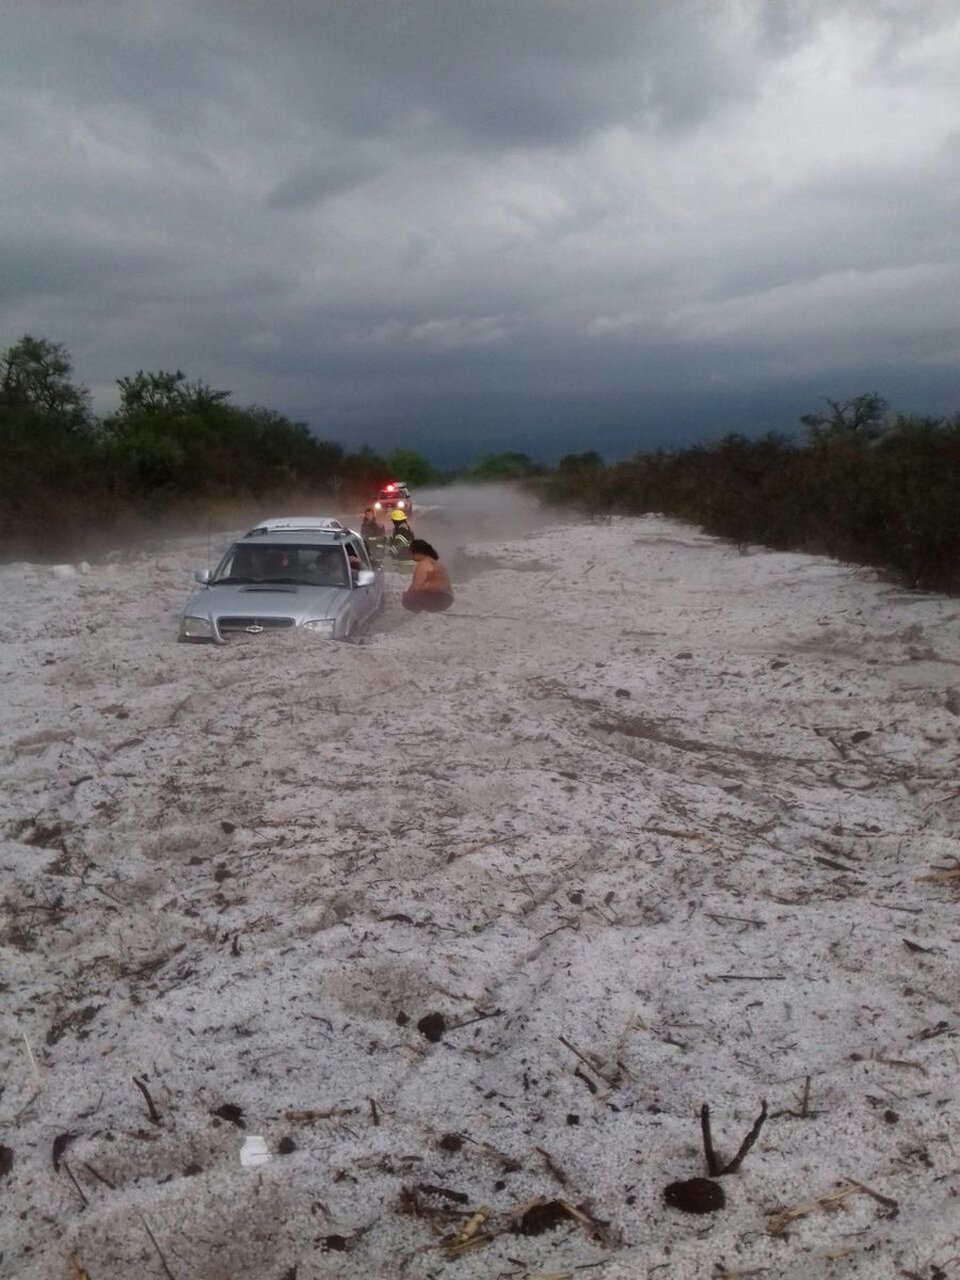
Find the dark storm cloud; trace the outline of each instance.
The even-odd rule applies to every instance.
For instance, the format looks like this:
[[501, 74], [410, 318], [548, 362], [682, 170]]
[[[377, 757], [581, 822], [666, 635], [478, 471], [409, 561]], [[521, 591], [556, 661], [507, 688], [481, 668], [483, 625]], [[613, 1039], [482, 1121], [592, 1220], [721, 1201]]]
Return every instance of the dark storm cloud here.
[[[715, 295], [720, 298], [760, 292], [790, 283], [809, 281], [838, 272], [867, 272], [909, 267], [916, 264], [956, 260], [960, 255], [960, 183], [944, 182], [942, 173], [928, 167], [895, 175], [866, 172], [837, 175], [789, 194], [775, 215], [753, 233], [748, 244], [728, 252], [716, 284]], [[815, 236], [814, 228], [825, 223], [834, 229], [831, 236]]]
[[954, 298], [960, 285], [955, 75], [960, 13], [944, 0], [434, 0], [127, 0], [2, 0], [4, 41], [0, 47], [0, 165], [6, 177], [0, 212], [0, 343], [29, 330], [68, 344], [78, 373], [106, 402], [112, 380], [139, 367], [176, 367], [337, 434], [387, 443], [398, 433], [477, 446], [484, 414], [490, 439], [518, 430], [555, 439], [661, 428], [681, 434], [703, 424], [711, 403], [739, 414], [752, 396], [759, 427], [773, 405], [793, 416], [789, 399], [855, 393], [885, 370], [888, 386], [929, 390], [920, 407], [951, 408], [945, 387], [956, 367]]
[[294, 209], [312, 206], [343, 192], [349, 191], [376, 172], [375, 166], [358, 163], [334, 163], [324, 167], [311, 167], [300, 170], [279, 182], [267, 198], [267, 207], [275, 209]]
[[208, 103], [230, 97], [232, 69], [213, 30], [178, 20], [178, 11], [167, 6], [168, 20], [161, 19], [165, 6], [158, 3], [155, 21], [147, 17], [148, 10], [134, 0], [129, 5], [89, 4], [82, 0], [38, 0], [30, 5], [3, 4], [3, 46], [6, 51], [5, 80], [63, 99], [63, 105], [80, 111], [100, 107], [115, 108], [133, 116], [151, 119], [158, 127], [186, 131], [200, 120]]
[[119, 249], [115, 246], [83, 244], [75, 240], [51, 236], [41, 237], [24, 233], [0, 235], [0, 297], [7, 302], [38, 295], [63, 298], [76, 297], [84, 301], [109, 291], [119, 285], [128, 289], [140, 288], [163, 269], [163, 258], [142, 248]]
[[253, 5], [239, 11], [294, 53], [296, 98], [309, 103], [329, 127], [365, 137], [397, 126], [455, 134], [472, 143], [499, 147], [562, 146], [617, 123], [655, 120], [669, 127], [690, 123], [710, 112], [717, 104], [748, 92], [749, 61], [722, 46], [722, 9], [689, 0], [594, 0], [589, 4], [547, 0], [484, 0], [466, 5], [417, 0], [392, 5], [354, 0], [348, 5], [286, 5], [278, 12]]
[[[565, 146], [605, 128], [624, 124], [673, 130], [689, 127], [754, 94], [768, 60], [791, 53], [810, 39], [826, 19], [868, 17], [883, 35], [874, 57], [891, 57], [903, 38], [955, 20], [950, 0], [669, 0], [474, 0], [469, 4], [448, 4], [430, 0], [353, 0], [319, 5], [312, 0], [276, 5], [219, 0], [220, 9], [234, 24], [238, 49], [247, 41], [235, 23], [239, 15], [276, 47], [283, 47], [297, 68], [296, 98], [314, 108], [331, 128], [361, 135], [379, 134], [394, 128], [454, 131], [471, 143], [500, 147]], [[262, 47], [257, 39], [246, 47], [255, 57]]]

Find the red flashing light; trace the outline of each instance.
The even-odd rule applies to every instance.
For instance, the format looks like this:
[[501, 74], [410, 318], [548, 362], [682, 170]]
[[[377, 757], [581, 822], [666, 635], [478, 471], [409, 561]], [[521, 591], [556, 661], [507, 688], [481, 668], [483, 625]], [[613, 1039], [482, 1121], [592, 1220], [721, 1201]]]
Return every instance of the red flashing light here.
[[385, 486], [387, 492], [391, 492], [395, 490], [396, 486], [392, 483]]

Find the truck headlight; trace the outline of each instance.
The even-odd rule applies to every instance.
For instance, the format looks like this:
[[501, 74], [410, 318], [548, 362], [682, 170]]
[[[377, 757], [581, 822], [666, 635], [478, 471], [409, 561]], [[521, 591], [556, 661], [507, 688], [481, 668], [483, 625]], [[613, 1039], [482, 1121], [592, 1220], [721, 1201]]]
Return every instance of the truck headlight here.
[[213, 627], [209, 619], [201, 617], [188, 615], [182, 617], [180, 623], [180, 636], [186, 638], [213, 638]]
[[317, 634], [333, 636], [335, 628], [335, 620], [331, 619], [312, 619], [305, 621], [302, 625], [304, 630]]

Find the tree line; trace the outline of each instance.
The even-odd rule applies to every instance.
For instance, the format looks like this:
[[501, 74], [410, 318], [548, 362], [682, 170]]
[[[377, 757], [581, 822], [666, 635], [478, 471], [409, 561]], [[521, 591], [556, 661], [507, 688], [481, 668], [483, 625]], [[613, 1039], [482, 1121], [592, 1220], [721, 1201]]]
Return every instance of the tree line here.
[[351, 452], [336, 442], [316, 438], [308, 426], [262, 406], [232, 404], [231, 393], [188, 378], [182, 371], [139, 371], [117, 379], [118, 409], [102, 417], [93, 412], [89, 390], [74, 379], [71, 357], [62, 344], [28, 334], [0, 353], [0, 557], [76, 556], [118, 537], [238, 523], [270, 502], [279, 510], [302, 504], [306, 510], [358, 508], [392, 477], [418, 488], [465, 478], [482, 481], [517, 480], [547, 471], [520, 451], [484, 454], [467, 470], [440, 472], [417, 450], [401, 447], [382, 455], [365, 445]]
[[801, 417], [802, 434], [797, 438], [772, 433], [755, 439], [734, 432], [713, 443], [638, 453], [627, 460], [606, 467], [597, 453], [565, 456], [540, 488], [548, 502], [572, 505], [589, 515], [662, 513], [689, 522], [744, 549], [751, 545], [824, 554], [848, 563], [874, 566], [907, 586], [960, 592], [960, 414], [947, 418], [897, 413], [877, 393], [867, 393], [842, 401], [825, 400], [825, 410]]
[[518, 451], [484, 454], [463, 472], [439, 474], [417, 450], [398, 449], [383, 456], [365, 446], [352, 452], [314, 436], [306, 425], [258, 405], [236, 406], [229, 392], [187, 378], [183, 371], [140, 371], [118, 379], [119, 407], [103, 418], [94, 414], [88, 390], [74, 381], [70, 356], [61, 344], [27, 335], [0, 354], [0, 558], [82, 554], [95, 538], [237, 523], [269, 502], [279, 510], [358, 507], [388, 478], [399, 478], [416, 487], [456, 479], [529, 482], [548, 503], [569, 505], [588, 515], [664, 513], [746, 548], [749, 544], [822, 553], [847, 562], [875, 566], [911, 586], [960, 592], [960, 413], [951, 419], [898, 413], [877, 393], [861, 394], [801, 417], [799, 436], [728, 434], [716, 442], [642, 452], [608, 467], [597, 451], [566, 455], [552, 471]]
[[274, 499], [282, 505], [302, 498], [315, 507], [321, 494], [329, 507], [363, 501], [392, 475], [421, 486], [435, 478], [429, 463], [416, 451], [398, 450], [383, 457], [366, 446], [349, 453], [339, 443], [317, 439], [307, 426], [261, 406], [231, 404], [231, 393], [188, 378], [182, 371], [140, 371], [118, 379], [119, 408], [102, 418], [93, 413], [89, 391], [74, 381], [70, 356], [61, 344], [27, 334], [0, 354], [0, 551], [6, 557], [37, 554], [76, 554], [92, 537], [113, 529], [200, 526], [216, 508], [240, 511], [244, 504]]

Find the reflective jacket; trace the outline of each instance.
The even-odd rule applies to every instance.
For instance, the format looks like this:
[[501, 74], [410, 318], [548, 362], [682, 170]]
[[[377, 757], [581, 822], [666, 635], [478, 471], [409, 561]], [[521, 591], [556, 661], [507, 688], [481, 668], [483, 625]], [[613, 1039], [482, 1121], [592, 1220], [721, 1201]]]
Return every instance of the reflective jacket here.
[[412, 536], [397, 530], [390, 537], [387, 545], [390, 555], [397, 559], [406, 560], [410, 558], [410, 553], [409, 548], [412, 541]]

